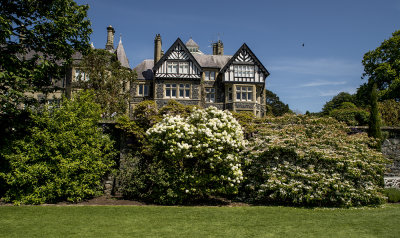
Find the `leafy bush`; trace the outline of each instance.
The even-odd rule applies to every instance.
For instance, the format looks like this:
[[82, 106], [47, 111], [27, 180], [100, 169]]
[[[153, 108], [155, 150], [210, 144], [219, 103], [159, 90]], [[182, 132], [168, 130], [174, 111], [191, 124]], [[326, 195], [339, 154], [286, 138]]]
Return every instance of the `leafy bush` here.
[[134, 140], [135, 140], [135, 144], [141, 144], [145, 137], [145, 133], [147, 129], [148, 129], [161, 120], [160, 118], [158, 109], [155, 101], [145, 100], [147, 101], [143, 101], [136, 105], [131, 116], [131, 118], [125, 115], [117, 118], [116, 123], [116, 128], [120, 129], [129, 135], [133, 136]]
[[378, 107], [380, 115], [381, 115], [382, 123], [385, 126], [400, 126], [400, 102], [397, 102], [393, 99], [389, 99], [391, 100], [386, 100], [382, 102], [378, 102]]
[[163, 120], [152, 127], [147, 132], [148, 147], [143, 150], [140, 155], [136, 154], [133, 158], [128, 158], [120, 176], [122, 193], [128, 197], [164, 204], [178, 204], [215, 195], [226, 195], [238, 193], [238, 184], [243, 180], [239, 153], [244, 147], [246, 142], [240, 125], [233, 117], [231, 113], [218, 110], [213, 106], [206, 109], [195, 109], [191, 115], [186, 118], [178, 116], [166, 115]]
[[263, 119], [261, 119], [256, 117], [253, 112], [243, 111], [241, 112], [232, 112], [233, 117], [239, 122], [243, 129], [246, 140], [247, 139], [251, 138], [252, 135], [256, 132], [257, 132], [257, 126], [259, 121]]
[[348, 135], [346, 125], [338, 122], [331, 118], [316, 118], [304, 116], [293, 116], [287, 115], [279, 118], [269, 118], [268, 122], [259, 125], [259, 133], [252, 138], [245, 154], [247, 158], [244, 168], [245, 180], [242, 187], [242, 195], [248, 202], [263, 203], [271, 203], [306, 206], [354, 206], [378, 204], [384, 202], [384, 197], [381, 193], [385, 165], [388, 161], [378, 152], [368, 147], [377, 144], [376, 140], [369, 138], [364, 133], [360, 134]]
[[339, 108], [331, 110], [329, 114], [329, 116], [330, 116], [341, 122], [345, 122], [348, 126], [367, 125], [368, 123], [369, 113], [361, 108], [357, 108], [353, 103], [349, 102], [344, 102]]
[[187, 106], [177, 102], [178, 101], [173, 100], [169, 100], [167, 104], [161, 108], [159, 112], [160, 116], [168, 115], [172, 115], [174, 116], [179, 115], [182, 117], [186, 117], [190, 115], [197, 106]]
[[389, 204], [390, 203], [396, 203], [400, 202], [400, 189], [394, 188], [385, 188], [384, 191], [385, 196], [387, 196]]
[[64, 100], [59, 108], [45, 108], [41, 111], [31, 114], [34, 125], [28, 130], [28, 134], [25, 138], [14, 141], [0, 151], [1, 156], [7, 163], [8, 170], [0, 173], [6, 183], [7, 191], [3, 197], [5, 201], [17, 204], [39, 204], [48, 202], [67, 201], [76, 202], [102, 193], [102, 178], [109, 171], [113, 164], [113, 158], [116, 154], [113, 149], [113, 142], [108, 136], [103, 134], [101, 129], [97, 125], [101, 113], [100, 106], [93, 102], [93, 93], [83, 93], [76, 96], [74, 100]]

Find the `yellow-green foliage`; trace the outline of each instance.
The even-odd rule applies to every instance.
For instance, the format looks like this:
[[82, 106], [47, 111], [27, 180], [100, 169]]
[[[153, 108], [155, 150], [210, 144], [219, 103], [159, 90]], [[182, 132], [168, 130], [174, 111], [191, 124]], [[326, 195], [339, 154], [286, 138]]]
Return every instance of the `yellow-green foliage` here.
[[397, 102], [393, 99], [389, 99], [391, 100], [386, 100], [382, 102], [378, 102], [378, 108], [381, 115], [382, 123], [385, 126], [400, 126], [400, 102]]
[[278, 118], [268, 118], [264, 123], [259, 125], [259, 133], [252, 138], [245, 154], [247, 161], [244, 171], [246, 180], [242, 190], [249, 201], [260, 203], [277, 203], [295, 205], [318, 206], [353, 206], [379, 204], [384, 201], [384, 197], [381, 193], [381, 187], [383, 183], [383, 176], [387, 161], [379, 151], [369, 148], [376, 145], [376, 140], [370, 138], [364, 133], [349, 135], [346, 124], [338, 122], [331, 118], [315, 118], [311, 117], [286, 115]]
[[368, 121], [369, 114], [366, 110], [359, 108], [356, 107], [353, 103], [349, 102], [345, 102], [338, 108], [334, 109], [329, 112], [329, 116], [334, 118], [339, 121], [344, 122], [348, 125], [351, 126], [363, 125], [367, 125]]
[[0, 169], [0, 178], [4, 179], [7, 189], [3, 199], [8, 202], [12, 202], [16, 204], [37, 204], [61, 201], [68, 201], [75, 202], [102, 194], [103, 190], [102, 181], [104, 176], [111, 168], [114, 163], [113, 159], [116, 154], [113, 147], [113, 141], [106, 135], [102, 133], [102, 129], [98, 127], [101, 112], [100, 105], [93, 102], [93, 94], [83, 92], [71, 100], [65, 99], [59, 108], [46, 108], [32, 115], [33, 126], [28, 129], [28, 133], [25, 138], [14, 141], [0, 150], [0, 157], [6, 161], [8, 166]]

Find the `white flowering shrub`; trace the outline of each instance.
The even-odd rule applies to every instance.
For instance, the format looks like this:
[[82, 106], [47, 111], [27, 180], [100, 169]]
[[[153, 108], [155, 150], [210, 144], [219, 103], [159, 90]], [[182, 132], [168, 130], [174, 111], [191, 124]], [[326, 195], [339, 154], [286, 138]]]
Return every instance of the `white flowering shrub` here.
[[[166, 115], [163, 120], [147, 130], [146, 135], [148, 146], [142, 155], [148, 153], [141, 159], [136, 158], [131, 162], [136, 164], [136, 169], [132, 170], [140, 179], [130, 183], [130, 187], [123, 190], [131, 194], [124, 195], [163, 204], [175, 204], [184, 203], [196, 199], [206, 198], [212, 195], [227, 195], [237, 193], [239, 185], [243, 179], [239, 154], [246, 145], [241, 126], [233, 117], [230, 112], [218, 110], [214, 106], [206, 109], [195, 109], [188, 117]], [[146, 169], [145, 173], [141, 172]]]
[[348, 135], [346, 125], [329, 118], [314, 118], [303, 116], [287, 115], [279, 118], [269, 118], [267, 122], [259, 125], [259, 133], [251, 139], [246, 153], [247, 159], [244, 173], [246, 178], [242, 188], [242, 194], [249, 202], [282, 204], [308, 206], [354, 206], [380, 204], [385, 200], [382, 192], [383, 178], [386, 162], [381, 153], [369, 147], [377, 143], [365, 134]]

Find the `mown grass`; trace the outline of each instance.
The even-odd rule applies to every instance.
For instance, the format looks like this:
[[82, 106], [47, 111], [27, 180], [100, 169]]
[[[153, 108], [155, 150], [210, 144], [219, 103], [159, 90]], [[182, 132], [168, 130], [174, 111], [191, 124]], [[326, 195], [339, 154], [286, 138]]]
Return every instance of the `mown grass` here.
[[0, 207], [0, 237], [399, 237], [400, 231], [400, 226], [398, 222], [400, 217], [400, 204], [390, 204], [380, 208], [342, 209], [314, 209], [283, 207], [175, 207], [149, 206], [24, 206], [18, 207], [4, 206]]

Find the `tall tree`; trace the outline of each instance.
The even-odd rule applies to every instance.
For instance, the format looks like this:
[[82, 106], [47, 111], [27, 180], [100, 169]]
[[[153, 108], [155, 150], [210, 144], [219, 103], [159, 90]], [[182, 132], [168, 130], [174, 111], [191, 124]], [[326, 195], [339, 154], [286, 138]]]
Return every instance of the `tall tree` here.
[[400, 102], [400, 30], [393, 33], [391, 38], [383, 41], [381, 45], [374, 50], [370, 51], [365, 54], [362, 62], [364, 66], [363, 78], [368, 78], [368, 83], [360, 87], [359, 94], [364, 94], [372, 89], [373, 84], [376, 84], [379, 91], [378, 100], [394, 99]]
[[382, 138], [380, 127], [380, 119], [378, 109], [377, 98], [378, 100], [377, 91], [377, 87], [376, 83], [374, 83], [372, 88], [370, 102], [371, 109], [369, 122], [368, 135], [375, 138], [380, 139]]
[[130, 86], [136, 78], [136, 72], [126, 67], [122, 66], [115, 55], [106, 50], [100, 49], [90, 50], [88, 55], [84, 57], [79, 66], [89, 79], [87, 81], [79, 80], [80, 86], [87, 89], [93, 89], [95, 93], [95, 101], [101, 105], [104, 111], [103, 115], [107, 117], [114, 116], [118, 114], [124, 114], [126, 111], [128, 103]]
[[0, 0], [0, 7], [0, 112], [1, 116], [12, 116], [20, 112], [20, 105], [32, 103], [33, 97], [28, 97], [29, 93], [47, 89], [52, 83], [51, 78], [60, 78], [63, 72], [64, 67], [72, 62], [72, 54], [77, 51], [84, 52], [89, 48], [90, 22], [87, 18], [88, 5], [79, 6], [72, 0]]
[[273, 91], [266, 90], [266, 102], [267, 110], [272, 110], [272, 114], [275, 116], [282, 116], [283, 114], [291, 112], [291, 111], [289, 108], [288, 104], [284, 104], [275, 93], [271, 92]]
[[329, 114], [332, 110], [337, 109], [345, 102], [355, 103], [355, 99], [354, 95], [352, 95], [346, 92], [340, 92], [339, 94], [333, 97], [330, 101], [326, 102], [324, 106], [323, 105], [322, 114], [325, 115], [329, 115]]

